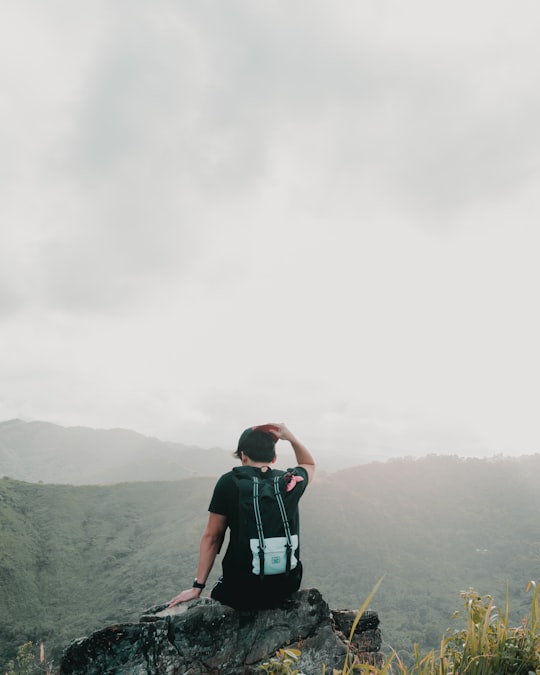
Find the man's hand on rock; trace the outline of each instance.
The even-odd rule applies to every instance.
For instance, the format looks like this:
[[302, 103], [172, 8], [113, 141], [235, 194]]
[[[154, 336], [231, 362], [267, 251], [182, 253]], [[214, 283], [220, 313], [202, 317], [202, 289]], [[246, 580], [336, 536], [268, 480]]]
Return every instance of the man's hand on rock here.
[[181, 593], [176, 596], [169, 602], [168, 607], [170, 608], [182, 603], [195, 599], [199, 598], [201, 594], [201, 589], [195, 588], [191, 588], [181, 592]]

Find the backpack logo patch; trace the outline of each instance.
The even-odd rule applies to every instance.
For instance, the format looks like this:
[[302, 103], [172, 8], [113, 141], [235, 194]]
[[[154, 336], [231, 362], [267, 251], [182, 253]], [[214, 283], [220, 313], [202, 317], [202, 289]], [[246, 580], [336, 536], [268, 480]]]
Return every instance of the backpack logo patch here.
[[[287, 537], [274, 537], [272, 538], [264, 538], [264, 547], [262, 550], [262, 557], [264, 561], [264, 575], [270, 575], [283, 574], [287, 572]], [[261, 547], [259, 538], [254, 538], [249, 540], [252, 553], [252, 573], [258, 576], [261, 572]], [[290, 571], [297, 567], [297, 558], [295, 554], [298, 547], [298, 535], [291, 535]]]

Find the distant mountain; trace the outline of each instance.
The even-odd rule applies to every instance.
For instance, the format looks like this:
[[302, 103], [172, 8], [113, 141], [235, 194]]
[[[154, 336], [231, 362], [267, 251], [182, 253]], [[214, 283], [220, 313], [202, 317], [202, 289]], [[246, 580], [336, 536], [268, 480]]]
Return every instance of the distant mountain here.
[[163, 441], [124, 429], [99, 430], [82, 427], [65, 427], [41, 421], [28, 422], [15, 419], [0, 423], [0, 476], [7, 476], [22, 481], [80, 485], [87, 484], [112, 484], [120, 482], [174, 480], [197, 476], [217, 476], [230, 469], [234, 462], [230, 452], [220, 449], [206, 449]]

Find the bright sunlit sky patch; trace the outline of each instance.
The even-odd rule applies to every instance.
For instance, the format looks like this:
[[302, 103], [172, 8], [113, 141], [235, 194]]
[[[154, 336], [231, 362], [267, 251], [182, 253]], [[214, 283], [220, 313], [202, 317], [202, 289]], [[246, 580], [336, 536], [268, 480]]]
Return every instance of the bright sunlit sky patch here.
[[460, 0], [448, 3], [419, 0], [261, 2], [98, 0], [91, 2], [7, 0], [0, 25], [0, 192], [0, 420], [15, 417], [105, 428], [126, 427], [164, 439], [206, 446], [232, 447], [244, 426], [283, 419], [316, 453], [353, 455], [360, 460], [435, 452], [468, 455], [519, 454], [540, 451], [540, 332], [538, 323], [540, 179], [540, 5], [534, 0]]

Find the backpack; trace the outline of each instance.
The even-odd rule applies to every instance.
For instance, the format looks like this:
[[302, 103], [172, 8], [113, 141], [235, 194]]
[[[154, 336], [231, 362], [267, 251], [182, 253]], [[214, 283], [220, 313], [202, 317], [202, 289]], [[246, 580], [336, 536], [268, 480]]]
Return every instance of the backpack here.
[[233, 477], [238, 487], [239, 499], [239, 518], [238, 545], [243, 557], [249, 558], [252, 574], [262, 579], [266, 575], [288, 574], [298, 566], [299, 532], [291, 532], [291, 521], [292, 509], [297, 510], [297, 500], [291, 505], [290, 500], [284, 500], [285, 487], [284, 472], [276, 470], [262, 472], [254, 467], [238, 467], [233, 470]]

